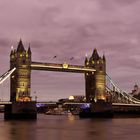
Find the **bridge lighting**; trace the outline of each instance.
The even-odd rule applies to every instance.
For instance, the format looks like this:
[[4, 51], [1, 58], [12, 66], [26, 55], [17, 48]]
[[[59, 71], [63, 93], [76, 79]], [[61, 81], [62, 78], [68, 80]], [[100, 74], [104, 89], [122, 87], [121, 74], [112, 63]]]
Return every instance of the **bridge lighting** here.
[[89, 109], [90, 107], [90, 103], [84, 103], [86, 104], [81, 104], [81, 109]]
[[16, 77], [14, 76], [13, 74], [12, 78]]
[[97, 98], [95, 96], [94, 101], [97, 102]]
[[11, 50], [14, 50], [14, 48], [15, 47], [11, 46]]
[[20, 58], [21, 57], [24, 55], [20, 54]]
[[64, 63], [63, 66], [64, 69], [67, 69], [69, 65], [66, 63]]
[[28, 53], [26, 53], [26, 57], [28, 57]]
[[103, 100], [106, 100], [105, 96], [101, 96], [102, 101]]

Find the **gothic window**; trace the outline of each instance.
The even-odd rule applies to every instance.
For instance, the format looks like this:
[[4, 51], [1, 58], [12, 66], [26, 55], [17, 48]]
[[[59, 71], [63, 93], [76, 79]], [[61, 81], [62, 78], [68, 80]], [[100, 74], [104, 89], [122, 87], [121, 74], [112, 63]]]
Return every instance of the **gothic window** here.
[[23, 60], [23, 64], [25, 64], [25, 62], [27, 61]]
[[14, 55], [12, 55], [11, 58], [14, 58]]
[[89, 65], [89, 62], [86, 62], [86, 65]]
[[99, 68], [100, 72], [101, 71], [103, 70], [101, 65]]

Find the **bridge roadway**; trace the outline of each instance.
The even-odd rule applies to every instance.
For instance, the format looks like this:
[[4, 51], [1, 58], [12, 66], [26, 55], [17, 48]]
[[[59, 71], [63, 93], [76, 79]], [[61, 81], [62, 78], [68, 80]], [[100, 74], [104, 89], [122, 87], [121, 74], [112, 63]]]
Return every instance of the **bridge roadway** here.
[[51, 71], [66, 72], [82, 73], [87, 72], [95, 72], [96, 70], [92, 68], [89, 68], [84, 66], [76, 65], [72, 65], [65, 63], [61, 64], [51, 63], [46, 63], [36, 62], [32, 62], [31, 65], [31, 69], [34, 70], [42, 70]]
[[[140, 104], [133, 104], [117, 103], [112, 103], [112, 111], [113, 111], [115, 116], [120, 115], [136, 115], [140, 117]], [[69, 108], [73, 107], [74, 108], [80, 109], [82, 105], [85, 105], [85, 107], [89, 107], [90, 103], [79, 103], [65, 102], [64, 104], [63, 102], [63, 107]], [[43, 104], [53, 108], [54, 107], [58, 107], [58, 103], [60, 102], [44, 102], [40, 101], [40, 102], [38, 101], [37, 103], [38, 107], [43, 105]], [[12, 104], [12, 102], [6, 101], [1, 101], [0, 104], [2, 106], [9, 104]]]
[[[117, 106], [124, 107], [122, 106], [135, 107], [140, 107], [140, 104], [132, 104], [118, 103], [112, 103], [112, 106]], [[89, 103], [80, 103], [76, 102], [78, 103], [74, 102], [66, 102], [62, 104], [67, 105], [78, 105], [91, 104]], [[47, 102], [43, 101], [39, 101], [36, 103], [45, 104], [56, 104], [59, 102]], [[0, 105], [12, 104], [12, 102], [8, 101], [0, 101]]]
[[[11, 104], [13, 103], [9, 101], [0, 101], [0, 105], [4, 105]], [[53, 104], [57, 104], [57, 102], [43, 102], [41, 101], [36, 103], [45, 104], [51, 104], [49, 105]]]

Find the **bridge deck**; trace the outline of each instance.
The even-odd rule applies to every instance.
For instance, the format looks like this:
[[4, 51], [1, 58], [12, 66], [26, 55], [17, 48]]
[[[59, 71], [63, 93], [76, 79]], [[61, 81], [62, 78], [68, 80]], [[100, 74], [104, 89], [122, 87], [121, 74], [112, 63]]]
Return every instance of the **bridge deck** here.
[[113, 106], [126, 106], [131, 107], [129, 106], [136, 107], [140, 107], [140, 104], [132, 104], [120, 103], [112, 103]]
[[[119, 106], [122, 107], [120, 106], [133, 107], [140, 107], [140, 104], [133, 104], [119, 103], [112, 103], [112, 106], [116, 107], [114, 106]], [[88, 104], [92, 104], [90, 103], [80, 103], [76, 102], [78, 103], [74, 102], [65, 102], [64, 105], [77, 105]], [[45, 104], [57, 104], [57, 102], [45, 102], [39, 101], [36, 103]], [[0, 105], [12, 104], [12, 102], [8, 101], [0, 101]]]
[[0, 105], [12, 104], [12, 102], [8, 101], [0, 101]]
[[51, 71], [66, 72], [82, 73], [87, 72], [95, 72], [96, 70], [92, 68], [88, 68], [84, 66], [74, 65], [70, 65], [66, 63], [62, 64], [48, 63], [33, 62], [31, 64], [31, 69], [34, 70], [42, 70]]

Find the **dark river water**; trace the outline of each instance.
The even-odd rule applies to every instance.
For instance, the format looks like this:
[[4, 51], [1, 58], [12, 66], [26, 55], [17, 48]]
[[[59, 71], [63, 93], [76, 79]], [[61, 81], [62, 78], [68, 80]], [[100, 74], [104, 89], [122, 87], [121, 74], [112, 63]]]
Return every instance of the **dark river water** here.
[[40, 114], [38, 115], [38, 119], [35, 121], [20, 121], [16, 120], [12, 121], [5, 121], [3, 118], [3, 114], [0, 114], [0, 140], [140, 140], [140, 118], [125, 118], [103, 119], [81, 119], [77, 116], [62, 116], [64, 115], [58, 116]]

